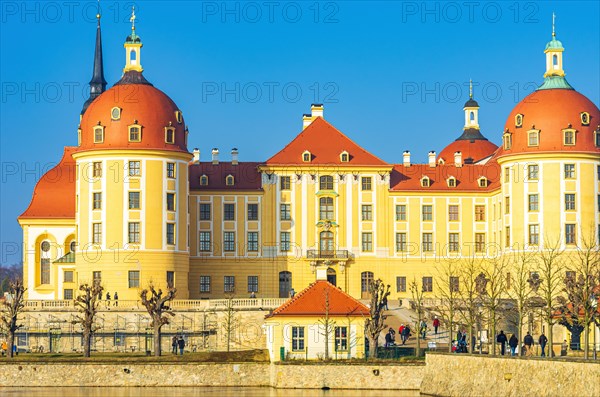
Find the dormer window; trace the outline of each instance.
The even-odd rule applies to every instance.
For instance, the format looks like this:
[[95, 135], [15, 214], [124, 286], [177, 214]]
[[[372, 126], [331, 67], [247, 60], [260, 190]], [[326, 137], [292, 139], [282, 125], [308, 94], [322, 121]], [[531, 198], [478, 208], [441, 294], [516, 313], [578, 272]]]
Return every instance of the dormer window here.
[[234, 184], [234, 176], [232, 175], [228, 175], [226, 178], [226, 185], [229, 186], [233, 186]]
[[457, 182], [455, 177], [451, 176], [447, 179], [447, 186], [450, 187], [456, 187]]
[[445, 163], [444, 159], [443, 158], [439, 158], [438, 163], [440, 165], [444, 165]]
[[483, 176], [478, 179], [478, 185], [480, 188], [484, 188], [488, 186], [488, 179], [485, 177]]
[[183, 120], [182, 117], [182, 112], [178, 110], [176, 111], [175, 112], [175, 116], [177, 123], [181, 124]]
[[600, 147], [600, 125], [594, 132], [594, 139], [595, 145], [596, 147]]
[[80, 146], [81, 144], [81, 128], [78, 128], [77, 133], [77, 143], [78, 141], [77, 145]]
[[207, 186], [208, 184], [208, 176], [206, 175], [202, 175], [200, 178], [200, 185], [203, 186]]
[[515, 116], [515, 127], [518, 128], [522, 127], [523, 125], [523, 114], [518, 114], [516, 115]]
[[104, 139], [104, 127], [99, 125], [97, 126], [95, 126], [93, 130], [94, 132], [94, 143], [103, 143]]
[[137, 120], [133, 122], [135, 123], [134, 124], [129, 126], [129, 142], [140, 142], [141, 140], [141, 126], [137, 124]]
[[310, 162], [312, 159], [312, 154], [307, 150], [302, 153], [302, 161], [305, 162]]
[[529, 131], [528, 132], [528, 146], [532, 147], [535, 146], [539, 146], [539, 130], [531, 130]]
[[168, 144], [174, 144], [175, 142], [175, 128], [173, 127], [165, 127], [165, 142]]
[[121, 108], [117, 107], [113, 107], [111, 110], [111, 120], [116, 121], [120, 120], [121, 116]]
[[565, 146], [571, 146], [575, 145], [576, 141], [576, 130], [570, 129], [564, 129], [563, 132], [563, 141]]
[[431, 182], [429, 177], [427, 176], [423, 176], [421, 179], [421, 186], [424, 187], [430, 187]]
[[340, 161], [343, 162], [349, 162], [349, 155], [347, 151], [343, 151], [340, 155]]
[[503, 148], [506, 150], [510, 150], [512, 147], [512, 135], [511, 133], [507, 131], [503, 136]]
[[581, 120], [581, 124], [584, 126], [588, 126], [590, 122], [590, 116], [588, 112], [583, 112], [580, 114]]

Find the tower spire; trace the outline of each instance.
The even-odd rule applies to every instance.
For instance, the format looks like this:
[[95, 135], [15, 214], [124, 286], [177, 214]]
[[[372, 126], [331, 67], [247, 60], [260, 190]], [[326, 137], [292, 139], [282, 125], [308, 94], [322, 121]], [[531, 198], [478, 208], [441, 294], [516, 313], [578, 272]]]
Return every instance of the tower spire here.
[[465, 104], [463, 109], [465, 114], [465, 123], [464, 130], [479, 130], [478, 117], [479, 104], [473, 98], [473, 83], [471, 78], [469, 84], [469, 100]]
[[124, 46], [126, 50], [126, 64], [124, 69], [124, 73], [131, 71], [141, 72], [144, 70], [141, 66], [141, 59], [140, 61], [142, 43], [141, 38], [136, 34], [135, 25], [136, 18], [135, 11], [135, 7], [132, 7], [132, 13], [130, 19], [131, 25], [131, 33], [126, 39]]
[[470, 79], [469, 92], [469, 98], [472, 99], [473, 99], [473, 92], [472, 79]]
[[550, 89], [555, 89], [559, 88], [564, 89], [573, 89], [565, 79], [565, 72], [563, 66], [563, 56], [564, 48], [561, 42], [556, 37], [556, 31], [555, 27], [556, 23], [556, 16], [553, 12], [552, 17], [552, 39], [547, 43], [544, 51], [546, 60], [546, 70], [544, 74], [544, 82], [537, 90]]
[[101, 17], [99, 5], [98, 6], [96, 39], [95, 46], [93, 70], [92, 78], [89, 83], [90, 87], [90, 95], [88, 99], [84, 104], [81, 114], [85, 112], [90, 103], [103, 92], [105, 91], [107, 83], [104, 76], [103, 66], [102, 43], [100, 21]]
[[555, 34], [555, 17], [556, 17], [554, 12], [553, 11], [552, 18], [552, 35], [553, 37], [557, 36]]

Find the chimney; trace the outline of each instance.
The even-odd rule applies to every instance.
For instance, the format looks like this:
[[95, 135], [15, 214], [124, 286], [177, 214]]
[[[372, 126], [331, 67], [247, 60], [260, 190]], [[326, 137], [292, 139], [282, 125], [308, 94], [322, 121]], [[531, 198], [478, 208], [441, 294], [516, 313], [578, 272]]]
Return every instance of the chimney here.
[[200, 152], [198, 148], [194, 148], [193, 153], [193, 162], [194, 164], [199, 163], [200, 159]]
[[433, 167], [432, 168], [436, 167], [436, 152], [434, 151], [430, 151], [428, 155], [429, 167]]
[[458, 167], [462, 167], [462, 153], [459, 151], [454, 153], [454, 158], [455, 166]]
[[324, 118], [324, 109], [323, 104], [312, 104], [311, 107], [311, 115], [313, 119], [313, 120], [318, 117], [320, 117]]
[[212, 164], [214, 165], [218, 165], [219, 163], [218, 154], [219, 156], [219, 149], [217, 148], [213, 148], [212, 151]]
[[411, 163], [410, 162], [410, 151], [404, 151], [403, 156], [403, 165], [406, 167], [410, 167]]
[[312, 122], [313, 120], [310, 114], [304, 114], [303, 117], [303, 129], [304, 129], [309, 126]]
[[238, 165], [238, 155], [239, 153], [237, 148], [233, 148], [231, 151], [231, 163], [233, 166]]

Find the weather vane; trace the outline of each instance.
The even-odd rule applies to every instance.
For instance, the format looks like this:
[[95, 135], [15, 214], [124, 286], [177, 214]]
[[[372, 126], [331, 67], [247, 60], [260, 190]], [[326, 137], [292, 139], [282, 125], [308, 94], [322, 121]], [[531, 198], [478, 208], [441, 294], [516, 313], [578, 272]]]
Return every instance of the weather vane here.
[[474, 98], [473, 97], [473, 92], [472, 79], [470, 79], [469, 94], [470, 99]]
[[132, 6], [132, 15], [130, 19], [130, 21], [132, 24], [132, 30], [135, 30], [135, 21], [136, 17], [135, 14], [135, 6]]
[[555, 14], [553, 11], [552, 18], [552, 35], [554, 38], [555, 34]]

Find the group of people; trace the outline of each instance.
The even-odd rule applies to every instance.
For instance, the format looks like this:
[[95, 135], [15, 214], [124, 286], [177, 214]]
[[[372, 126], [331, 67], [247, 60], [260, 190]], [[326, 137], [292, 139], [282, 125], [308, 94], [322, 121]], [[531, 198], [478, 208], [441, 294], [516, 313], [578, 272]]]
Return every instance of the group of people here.
[[[515, 356], [517, 354], [517, 350], [519, 343], [518, 339], [514, 333], [509, 340], [502, 330], [501, 330], [496, 339], [496, 343], [500, 343], [501, 347], [501, 355], [505, 355], [507, 342], [511, 351], [511, 356]], [[523, 340], [521, 355], [530, 356], [534, 356], [534, 338], [528, 331]], [[543, 357], [546, 355], [545, 350], [548, 340], [542, 331], [542, 333], [538, 338], [538, 342], [541, 350], [540, 356]]]
[[180, 355], [184, 354], [185, 341], [181, 335], [179, 337], [175, 336], [173, 336], [172, 341], [172, 353], [176, 355], [177, 355], [178, 348], [179, 350]]
[[[114, 298], [114, 306], [118, 306], [118, 298], [119, 300], [118, 294], [116, 291], [114, 294], [113, 300]], [[107, 306], [110, 305], [111, 297], [111, 296], [110, 292], [107, 292], [106, 296]], [[98, 300], [101, 300], [102, 296], [100, 293], [98, 296]]]

